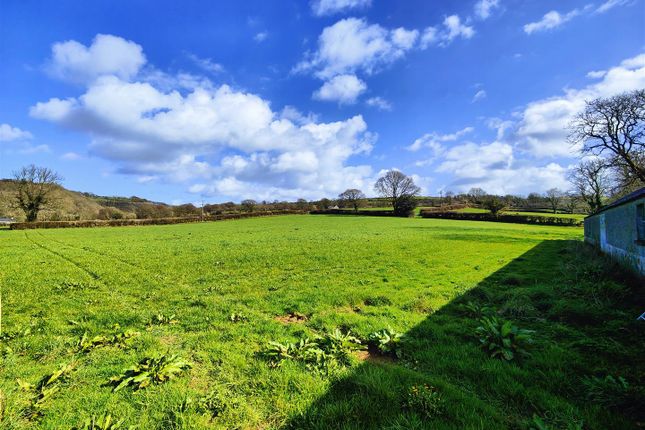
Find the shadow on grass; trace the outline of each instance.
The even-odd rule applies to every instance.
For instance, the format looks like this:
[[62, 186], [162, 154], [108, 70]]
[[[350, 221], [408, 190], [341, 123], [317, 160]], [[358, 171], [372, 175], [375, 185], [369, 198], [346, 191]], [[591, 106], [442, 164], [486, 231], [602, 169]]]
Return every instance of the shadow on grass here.
[[[335, 380], [328, 392], [304, 410], [292, 416], [283, 428], [314, 429], [400, 429], [535, 428], [536, 419], [548, 424], [548, 428], [625, 428], [632, 428], [635, 419], [587, 401], [581, 380], [586, 376], [612, 374], [635, 378], [642, 386], [645, 366], [636, 372], [645, 339], [642, 328], [632, 318], [645, 303], [644, 297], [636, 298], [638, 288], [586, 273], [602, 263], [578, 241], [543, 241], [481, 282], [474, 288], [445, 306], [406, 333], [402, 358], [394, 362], [370, 359], [351, 371], [351, 375]], [[490, 358], [479, 346], [475, 331], [479, 320], [464, 311], [462, 304], [469, 302], [495, 307], [501, 318], [510, 320], [520, 327], [535, 330], [532, 354], [509, 363]], [[425, 413], [423, 406], [409, 407], [404, 404], [412, 386], [435, 386], [442, 399], [440, 413]], [[585, 292], [577, 291], [587, 283], [585, 276], [591, 276], [591, 283], [606, 282], [610, 293], [599, 292], [592, 302]], [[585, 261], [580, 252], [589, 253], [589, 268], [574, 261]]]

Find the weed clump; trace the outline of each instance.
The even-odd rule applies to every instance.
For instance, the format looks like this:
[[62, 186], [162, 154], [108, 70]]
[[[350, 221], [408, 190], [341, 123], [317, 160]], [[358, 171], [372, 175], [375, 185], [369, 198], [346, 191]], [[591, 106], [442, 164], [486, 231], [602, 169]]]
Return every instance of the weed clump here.
[[124, 419], [116, 421], [112, 419], [111, 415], [107, 414], [108, 415], [97, 416], [93, 416], [85, 420], [81, 426], [72, 427], [72, 430], [117, 430], [121, 429]]
[[402, 348], [401, 350], [403, 336], [390, 328], [386, 328], [372, 333], [368, 336], [368, 345], [382, 354], [400, 358], [402, 354]]
[[[140, 335], [140, 333], [132, 330], [128, 330], [124, 331], [118, 331], [112, 335], [99, 335], [89, 338], [89, 337], [86, 331], [78, 342], [77, 345], [78, 352], [86, 353], [96, 348], [108, 346], [115, 346], [121, 348], [126, 348], [128, 345], [128, 341], [133, 338]], [[119, 326], [117, 324], [114, 328], [118, 330]]]
[[493, 358], [500, 358], [507, 361], [511, 361], [519, 354], [528, 355], [526, 348], [533, 342], [531, 335], [533, 331], [518, 328], [509, 321], [501, 320], [495, 317], [483, 317], [480, 321], [480, 326], [476, 328], [476, 334], [479, 338], [480, 343], [483, 349]]
[[334, 369], [345, 366], [350, 365], [350, 352], [362, 348], [361, 341], [349, 332], [343, 334], [338, 328], [332, 332], [312, 339], [306, 337], [302, 338], [296, 343], [288, 343], [284, 344], [273, 341], [269, 342], [266, 348], [261, 352], [262, 356], [268, 360], [271, 367], [279, 367], [283, 361], [288, 359], [304, 363], [308, 369], [330, 374]]
[[30, 393], [29, 403], [23, 412], [29, 420], [42, 417], [45, 405], [60, 389], [60, 384], [68, 379], [69, 375], [73, 369], [73, 363], [61, 365], [59, 369], [42, 377], [36, 385], [18, 379], [18, 384], [21, 390], [25, 391]]
[[161, 384], [166, 382], [178, 375], [191, 368], [191, 364], [175, 355], [166, 355], [168, 354], [157, 357], [147, 357], [142, 360], [136, 365], [128, 369], [121, 375], [113, 377], [109, 380], [108, 385], [114, 385], [113, 392], [116, 392], [127, 386], [132, 386], [134, 390], [139, 390], [147, 387], [153, 384]]
[[438, 390], [434, 387], [427, 384], [411, 386], [405, 396], [403, 403], [403, 407], [420, 415], [425, 418], [432, 418], [442, 414], [443, 410], [443, 400]]

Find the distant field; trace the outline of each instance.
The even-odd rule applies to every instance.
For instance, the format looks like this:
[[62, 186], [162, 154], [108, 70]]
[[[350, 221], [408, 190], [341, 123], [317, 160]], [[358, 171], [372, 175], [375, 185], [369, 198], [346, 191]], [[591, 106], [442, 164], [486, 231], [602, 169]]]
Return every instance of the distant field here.
[[[2, 289], [2, 331], [0, 347], [0, 427], [8, 429], [46, 428], [69, 429], [87, 418], [108, 413], [139, 429], [222, 428], [265, 429], [292, 428], [403, 429], [532, 428], [539, 419], [553, 428], [616, 429], [633, 427], [633, 411], [587, 401], [588, 389], [581, 381], [586, 376], [623, 375], [635, 386], [643, 385], [642, 348], [645, 333], [635, 320], [645, 304], [624, 284], [610, 279], [610, 270], [581, 247], [582, 229], [444, 220], [302, 215], [185, 225], [62, 230], [0, 231], [0, 285]], [[262, 352], [270, 340], [285, 343], [330, 332], [337, 328], [365, 339], [374, 331], [389, 328], [404, 334], [398, 359], [356, 351], [343, 365], [311, 368], [289, 357], [275, 368]], [[501, 316], [524, 328], [535, 330], [532, 354], [509, 363], [491, 358], [480, 348], [475, 333], [477, 318], [462, 309], [466, 301], [497, 308]], [[135, 391], [129, 386], [115, 392], [105, 383], [144, 358], [173, 353], [193, 365], [170, 381]], [[36, 387], [20, 390], [17, 380], [33, 384], [68, 362], [74, 367], [55, 384], [57, 390], [38, 404]], [[96, 346], [83, 351], [77, 344], [85, 332], [87, 339], [129, 330], [141, 333], [120, 346]], [[436, 411], [409, 394], [425, 384], [436, 387], [440, 400]]]

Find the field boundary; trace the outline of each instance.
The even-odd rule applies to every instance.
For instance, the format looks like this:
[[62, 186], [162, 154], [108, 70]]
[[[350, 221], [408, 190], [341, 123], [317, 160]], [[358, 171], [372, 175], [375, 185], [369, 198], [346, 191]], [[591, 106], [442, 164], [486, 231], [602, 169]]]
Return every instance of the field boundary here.
[[551, 217], [540, 215], [518, 215], [502, 214], [494, 215], [490, 213], [475, 213], [453, 212], [438, 212], [421, 210], [420, 215], [423, 218], [445, 219], [496, 222], [526, 224], [536, 225], [565, 226], [578, 227], [582, 225], [582, 221], [575, 218], [555, 217]]
[[113, 227], [128, 226], [163, 225], [219, 221], [251, 218], [269, 216], [302, 214], [306, 214], [306, 211], [292, 210], [285, 210], [281, 211], [272, 211], [234, 214], [225, 214], [200, 217], [175, 217], [171, 218], [139, 219], [103, 220], [58, 221], [48, 221], [26, 222], [14, 223], [10, 224], [10, 229], [15, 230], [65, 228]]

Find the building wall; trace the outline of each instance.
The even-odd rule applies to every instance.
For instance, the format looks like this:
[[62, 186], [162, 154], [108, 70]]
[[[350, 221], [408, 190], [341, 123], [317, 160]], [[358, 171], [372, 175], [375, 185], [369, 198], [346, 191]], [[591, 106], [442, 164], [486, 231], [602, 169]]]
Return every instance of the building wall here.
[[585, 241], [599, 248], [604, 252], [623, 262], [645, 276], [645, 246], [636, 243], [637, 235], [636, 221], [637, 217], [636, 206], [645, 202], [645, 197], [607, 210], [587, 218], [584, 220]]

